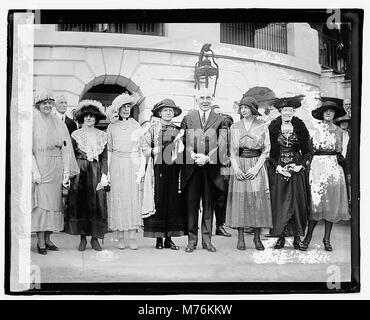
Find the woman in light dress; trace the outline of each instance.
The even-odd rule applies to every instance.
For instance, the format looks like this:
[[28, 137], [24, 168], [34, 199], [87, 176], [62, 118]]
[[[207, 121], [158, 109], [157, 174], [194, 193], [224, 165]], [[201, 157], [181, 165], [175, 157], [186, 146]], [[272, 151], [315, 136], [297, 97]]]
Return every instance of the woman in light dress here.
[[31, 225], [31, 231], [37, 233], [38, 242], [37, 245], [38, 254], [47, 255], [47, 250], [57, 251], [60, 249], [50, 240], [50, 235], [54, 232], [62, 231], [64, 227], [63, 207], [62, 198], [62, 186], [68, 184], [69, 178], [77, 174], [79, 171], [72, 149], [69, 133], [65, 123], [61, 121], [51, 112], [54, 100], [53, 95], [47, 91], [40, 91], [35, 93], [35, 107], [33, 117], [33, 134], [32, 157], [32, 181], [33, 183]]
[[331, 252], [333, 248], [330, 242], [330, 237], [333, 224], [342, 220], [350, 220], [349, 212], [347, 192], [343, 168], [339, 165], [338, 160], [341, 161], [343, 157], [341, 154], [342, 148], [343, 130], [333, 123], [333, 119], [346, 115], [345, 111], [334, 102], [329, 100], [322, 103], [323, 104], [312, 112], [313, 117], [320, 121], [317, 125], [317, 129], [313, 136], [313, 142], [314, 156], [312, 161], [310, 175], [309, 174], [311, 188], [312, 208], [310, 216], [307, 234], [303, 242], [304, 246], [308, 248], [315, 227], [318, 221], [325, 220], [325, 231], [323, 241], [324, 249]]
[[243, 97], [239, 103], [239, 112], [243, 119], [231, 126], [231, 143], [230, 154], [231, 165], [234, 173], [231, 177], [228, 192], [226, 215], [226, 224], [231, 227], [238, 229], [238, 236], [237, 249], [242, 250], [246, 249], [244, 237], [244, 228], [251, 227], [254, 229], [254, 243], [256, 250], [265, 250], [260, 238], [261, 228], [272, 228], [272, 222], [268, 176], [265, 161], [269, 157], [270, 147], [269, 133], [267, 127], [263, 121], [256, 119], [259, 114], [258, 109], [258, 105], [255, 99], [251, 97]]
[[138, 178], [138, 174], [140, 166], [140, 148], [142, 132], [141, 126], [132, 116], [132, 109], [139, 100], [137, 95], [131, 95], [124, 93], [115, 98], [107, 113], [111, 115], [109, 119], [114, 119], [115, 113], [119, 119], [111, 122], [107, 128], [108, 142], [108, 163], [109, 173], [108, 180], [110, 180], [111, 187], [108, 196], [108, 218], [109, 230], [117, 232], [118, 244], [118, 248], [123, 249], [125, 248], [124, 236], [127, 231], [130, 242], [130, 249], [137, 249], [136, 234], [139, 228], [142, 224]]

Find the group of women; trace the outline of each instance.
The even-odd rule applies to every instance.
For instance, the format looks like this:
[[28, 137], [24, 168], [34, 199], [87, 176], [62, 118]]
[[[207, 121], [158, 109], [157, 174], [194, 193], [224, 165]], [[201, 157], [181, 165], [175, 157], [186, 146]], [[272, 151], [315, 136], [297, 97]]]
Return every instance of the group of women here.
[[[122, 94], [115, 98], [107, 112], [111, 121], [105, 133], [96, 128], [97, 123], [106, 117], [102, 104], [94, 100], [82, 100], [73, 115], [81, 127], [69, 136], [67, 128], [52, 112], [53, 96], [47, 91], [36, 93], [35, 100], [33, 139], [33, 188], [32, 231], [38, 234], [37, 250], [41, 254], [47, 254], [47, 250], [60, 250], [50, 239], [51, 232], [60, 231], [81, 236], [78, 250], [85, 251], [87, 244], [87, 237], [91, 237], [90, 243], [93, 250], [102, 251], [99, 241], [107, 232], [115, 232], [119, 249], [125, 249], [127, 237], [131, 249], [137, 249], [136, 235], [139, 228], [144, 225], [144, 237], [156, 238], [156, 248], [180, 249], [171, 238], [187, 235], [187, 221], [180, 186], [180, 172], [184, 150], [182, 130], [172, 122], [173, 118], [181, 114], [182, 110], [171, 99], [163, 99], [152, 108], [154, 122], [144, 131], [132, 115], [132, 108], [139, 100], [136, 95]], [[337, 158], [341, 151], [341, 129], [333, 124], [333, 120], [344, 115], [342, 109], [332, 102], [325, 102], [311, 114], [320, 121], [317, 132], [312, 138], [302, 120], [294, 116], [294, 110], [301, 105], [302, 95], [291, 98], [275, 99], [274, 104], [281, 115], [268, 125], [259, 118], [258, 103], [252, 98], [244, 96], [238, 104], [242, 119], [230, 127], [230, 160], [232, 171], [227, 192], [226, 225], [238, 229], [237, 249], [245, 250], [244, 227], [254, 227], [254, 243], [257, 250], [265, 250], [260, 238], [261, 228], [269, 228], [271, 236], [279, 237], [274, 249], [283, 249], [286, 236], [294, 236], [294, 248], [307, 251], [317, 221], [325, 219], [324, 247], [331, 252], [330, 234], [333, 223], [349, 218], [346, 186], [343, 171], [338, 162]], [[300, 237], [304, 235], [308, 223], [308, 231], [302, 243]]]

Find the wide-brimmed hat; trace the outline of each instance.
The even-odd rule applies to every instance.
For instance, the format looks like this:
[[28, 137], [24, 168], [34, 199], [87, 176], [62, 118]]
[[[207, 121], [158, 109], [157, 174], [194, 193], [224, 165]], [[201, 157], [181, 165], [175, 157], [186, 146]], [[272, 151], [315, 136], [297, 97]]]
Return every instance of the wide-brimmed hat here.
[[95, 116], [96, 120], [96, 122], [106, 119], [106, 117], [103, 106], [99, 101], [86, 99], [81, 101], [80, 102], [77, 107], [74, 113], [74, 119], [80, 123], [84, 122], [84, 117], [89, 114]]
[[261, 116], [261, 115], [258, 111], [259, 106], [255, 98], [249, 96], [243, 95], [242, 99], [239, 102], [237, 101], [233, 103], [237, 106], [238, 106], [238, 113], [240, 113], [240, 107], [243, 105], [248, 106], [251, 110], [253, 115]]
[[295, 95], [297, 96], [289, 97], [285, 97], [272, 99], [269, 104], [273, 106], [279, 111], [285, 107], [290, 107], [294, 109], [296, 109], [300, 107], [302, 101], [305, 96], [303, 95]]
[[155, 117], [160, 117], [159, 112], [164, 108], [172, 108], [174, 111], [174, 117], [175, 117], [179, 116], [182, 112], [181, 108], [177, 106], [173, 100], [167, 98], [165, 99], [164, 99], [153, 106], [152, 112]]
[[35, 91], [34, 96], [34, 104], [36, 107], [36, 103], [37, 104], [44, 101], [49, 100], [55, 101], [53, 94], [50, 90], [49, 90], [43, 89], [45, 90], [39, 90]]
[[323, 113], [327, 110], [331, 109], [334, 110], [335, 114], [334, 118], [338, 118], [346, 115], [346, 113], [343, 107], [338, 106], [336, 102], [335, 101], [327, 100], [323, 102], [322, 102], [321, 106], [311, 111], [313, 117], [318, 120], [323, 120]]
[[351, 121], [351, 117], [347, 114], [343, 116], [338, 118], [334, 119], [334, 123], [338, 125], [339, 126], [342, 122], [346, 121], [350, 122]]
[[116, 112], [119, 113], [119, 109], [124, 105], [129, 104], [132, 106], [136, 105], [140, 99], [140, 98], [139, 94], [135, 93], [131, 94], [125, 93], [118, 95], [112, 102], [111, 106], [109, 108], [109, 112], [112, 113]]

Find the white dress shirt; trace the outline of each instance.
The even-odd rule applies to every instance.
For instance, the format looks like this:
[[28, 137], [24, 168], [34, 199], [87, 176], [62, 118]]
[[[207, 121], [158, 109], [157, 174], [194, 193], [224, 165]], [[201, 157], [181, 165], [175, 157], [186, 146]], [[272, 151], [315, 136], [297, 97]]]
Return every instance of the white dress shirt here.
[[203, 114], [205, 113], [205, 122], [203, 124], [204, 126], [207, 121], [209, 116], [209, 115], [211, 111], [211, 110], [210, 108], [207, 112], [206, 110], [205, 112], [200, 109], [199, 108], [199, 112], [201, 121], [202, 121]]

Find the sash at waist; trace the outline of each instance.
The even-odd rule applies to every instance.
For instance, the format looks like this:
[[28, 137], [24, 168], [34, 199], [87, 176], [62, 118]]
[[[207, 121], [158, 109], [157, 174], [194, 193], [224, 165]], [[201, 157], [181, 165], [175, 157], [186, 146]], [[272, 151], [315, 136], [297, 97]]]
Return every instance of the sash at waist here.
[[120, 151], [114, 150], [113, 153], [113, 155], [119, 157], [124, 158], [139, 157], [139, 151]]
[[250, 158], [259, 157], [261, 155], [261, 151], [260, 150], [256, 150], [245, 148], [239, 148], [239, 157], [246, 158]]
[[333, 151], [316, 151], [315, 150], [314, 155], [327, 155], [336, 156], [337, 154], [337, 152]]
[[61, 157], [62, 155], [62, 153], [61, 148], [57, 147], [56, 147], [52, 149], [40, 149], [35, 151], [36, 154], [42, 154], [43, 156], [52, 157]]

